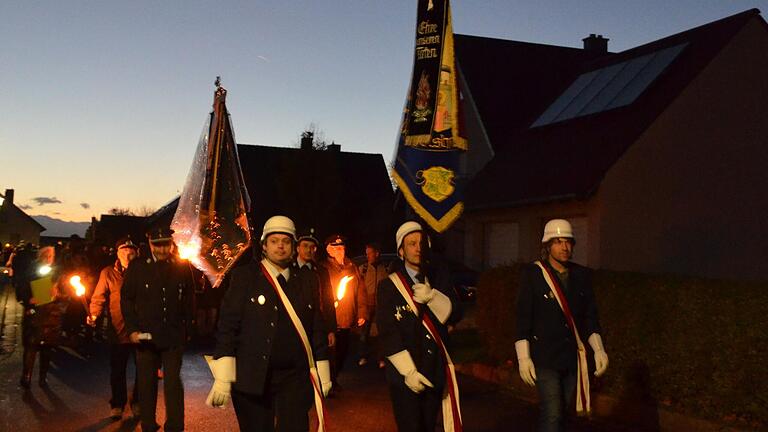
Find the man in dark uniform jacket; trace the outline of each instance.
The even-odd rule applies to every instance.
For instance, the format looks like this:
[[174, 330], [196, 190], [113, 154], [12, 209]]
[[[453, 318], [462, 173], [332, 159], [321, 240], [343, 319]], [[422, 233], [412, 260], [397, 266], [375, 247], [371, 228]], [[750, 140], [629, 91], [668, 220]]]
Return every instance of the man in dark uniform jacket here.
[[594, 352], [596, 370], [594, 375], [599, 376], [607, 369], [608, 361], [602, 342], [596, 304], [591, 283], [591, 270], [570, 261], [575, 241], [570, 223], [562, 219], [553, 219], [546, 224], [542, 241], [542, 268], [535, 263], [524, 267], [521, 271], [517, 303], [516, 348], [521, 378], [528, 384], [537, 388], [540, 404], [539, 431], [562, 431], [565, 427], [565, 411], [574, 398], [577, 382], [577, 340], [553, 291], [544, 277], [542, 270], [548, 270], [555, 278], [562, 290], [580, 338], [588, 341]]
[[320, 244], [318, 239], [314, 235], [314, 229], [299, 233], [297, 240], [297, 246], [296, 263], [300, 270], [310, 270], [318, 279], [321, 311], [325, 321], [325, 325], [328, 332], [328, 347], [332, 349], [335, 345], [335, 330], [337, 326], [333, 292], [330, 286], [330, 281], [328, 273], [324, 267], [317, 264], [317, 251]]
[[422, 323], [422, 314], [426, 314], [435, 326], [440, 338], [446, 342], [448, 337], [446, 323], [453, 314], [457, 313], [455, 297], [451, 291], [440, 286], [432, 288], [419, 272], [422, 254], [421, 247], [422, 228], [417, 222], [406, 222], [397, 230], [396, 239], [398, 253], [403, 260], [393, 273], [402, 276], [413, 291], [412, 297], [420, 314], [415, 314], [409, 303], [390, 278], [384, 279], [377, 289], [376, 317], [382, 351], [387, 358], [386, 376], [398, 431], [434, 431], [438, 414], [446, 387], [446, 361], [437, 342]]
[[327, 333], [320, 310], [317, 278], [307, 271], [301, 271], [292, 263], [295, 244], [295, 226], [288, 217], [275, 216], [266, 221], [261, 239], [264, 259], [251, 261], [233, 270], [228, 290], [222, 302], [217, 342], [211, 365], [215, 381], [206, 403], [212, 406], [223, 407], [231, 396], [240, 428], [244, 431], [307, 431], [309, 426], [308, 413], [313, 401], [313, 388], [308, 356], [303, 340], [291, 319], [290, 312], [278, 295], [276, 282], [280, 286], [304, 329], [325, 395], [330, 388], [330, 369], [327, 357]]
[[125, 273], [120, 302], [126, 329], [132, 343], [137, 344], [136, 352], [140, 415], [142, 431], [154, 431], [159, 428], [155, 419], [157, 396], [157, 370], [161, 365], [164, 373], [164, 389], [166, 412], [165, 431], [182, 431], [184, 427], [184, 395], [180, 372], [184, 347], [193, 327], [193, 291], [189, 268], [175, 256], [171, 229], [159, 228], [148, 233], [151, 255], [146, 259], [139, 259], [132, 261]]

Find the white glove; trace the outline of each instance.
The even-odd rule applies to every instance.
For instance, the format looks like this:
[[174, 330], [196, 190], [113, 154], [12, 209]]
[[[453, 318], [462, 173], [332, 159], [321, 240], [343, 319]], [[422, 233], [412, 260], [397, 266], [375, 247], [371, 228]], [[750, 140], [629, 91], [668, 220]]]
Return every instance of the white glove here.
[[530, 357], [530, 353], [529, 340], [522, 339], [515, 342], [515, 349], [517, 354], [519, 367], [519, 373], [522, 380], [527, 384], [531, 386], [535, 386], [536, 379], [537, 379], [534, 365]]
[[231, 397], [231, 385], [236, 379], [236, 361], [234, 356], [226, 356], [215, 360], [210, 356], [203, 356], [212, 372], [214, 378], [214, 382], [206, 400], [206, 405], [212, 407], [224, 408]]
[[411, 391], [418, 394], [424, 391], [426, 387], [432, 388], [433, 384], [424, 376], [418, 372], [412, 358], [407, 350], [404, 350], [387, 357], [390, 361], [404, 378], [405, 383]]
[[595, 363], [596, 369], [594, 375], [598, 377], [602, 375], [607, 370], [608, 364], [608, 357], [606, 352], [605, 352], [602, 340], [600, 334], [596, 333], [592, 333], [588, 339], [588, 341], [594, 352]]
[[434, 289], [427, 283], [417, 283], [413, 285], [413, 289], [414, 293], [413, 297], [415, 302], [422, 304], [426, 304], [432, 311], [441, 323], [445, 324], [451, 314], [452, 308], [452, 304], [449, 298], [444, 294], [438, 290]]
[[422, 304], [428, 304], [433, 298], [435, 294], [435, 290], [427, 283], [417, 283], [413, 285], [413, 298], [415, 302]]
[[332, 385], [331, 377], [329, 360], [321, 360], [316, 363], [319, 378], [321, 382], [321, 386], [322, 392], [324, 397], [327, 397], [331, 389]]

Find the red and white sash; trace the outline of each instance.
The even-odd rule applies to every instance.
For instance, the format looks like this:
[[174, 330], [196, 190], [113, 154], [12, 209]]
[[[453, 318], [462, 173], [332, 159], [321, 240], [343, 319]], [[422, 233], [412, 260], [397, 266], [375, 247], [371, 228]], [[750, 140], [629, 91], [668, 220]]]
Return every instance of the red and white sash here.
[[270, 265], [266, 265], [265, 259], [259, 264], [264, 275], [273, 287], [286, 310], [303, 344], [307, 358], [314, 395], [315, 406], [318, 419], [318, 432], [325, 432], [325, 412], [322, 393], [320, 385], [320, 381], [313, 356], [312, 349], [305, 329], [288, 298], [277, 280], [277, 276], [272, 272], [276, 270]]
[[565, 316], [567, 323], [574, 335], [577, 345], [577, 374], [576, 397], [576, 409], [577, 413], [584, 413], [588, 414], [591, 410], [588, 372], [586, 350], [584, 345], [581, 340], [566, 298], [560, 286], [559, 281], [549, 268], [544, 265], [538, 260], [534, 263], [541, 269], [543, 277], [555, 296]]
[[413, 299], [413, 292], [407, 278], [400, 272], [396, 272], [389, 275], [390, 279], [408, 304], [412, 311], [417, 317], [421, 315], [422, 319], [421, 322], [439, 347], [446, 365], [446, 378], [447, 384], [442, 397], [442, 408], [444, 432], [462, 432], [463, 428], [460, 409], [459, 393], [454, 366], [445, 345], [442, 340], [438, 331], [428, 314], [420, 314], [420, 306]]

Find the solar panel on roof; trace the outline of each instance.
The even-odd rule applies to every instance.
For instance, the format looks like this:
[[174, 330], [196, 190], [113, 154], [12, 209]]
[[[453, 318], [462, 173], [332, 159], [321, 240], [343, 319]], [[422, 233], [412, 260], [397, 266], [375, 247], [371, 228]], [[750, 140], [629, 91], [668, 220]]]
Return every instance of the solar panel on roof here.
[[604, 111], [628, 105], [634, 102], [647, 88], [671, 63], [682, 51], [687, 44], [682, 44], [582, 74], [555, 100], [531, 126], [532, 128]]

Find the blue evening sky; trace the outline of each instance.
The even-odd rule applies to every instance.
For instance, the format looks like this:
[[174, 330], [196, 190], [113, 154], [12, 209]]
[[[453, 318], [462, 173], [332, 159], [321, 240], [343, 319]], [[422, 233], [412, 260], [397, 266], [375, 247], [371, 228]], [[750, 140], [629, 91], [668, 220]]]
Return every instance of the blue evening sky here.
[[[177, 195], [183, 185], [205, 118], [211, 107], [214, 79], [219, 74], [229, 92], [228, 101], [238, 143], [293, 147], [300, 132], [312, 122], [347, 151], [381, 153], [390, 162], [411, 70], [416, 0], [298, 1], [64, 1], [0, 1], [0, 190], [15, 188], [17, 205], [29, 205], [28, 214], [45, 214], [67, 220], [88, 220], [114, 207], [158, 207]], [[765, 10], [768, 0], [523, 1], [513, 0], [453, 0], [454, 32], [458, 33], [575, 47], [591, 32], [610, 38], [609, 50], [620, 51], [755, 7]], [[53, 196], [62, 203], [37, 205], [32, 198]]]

